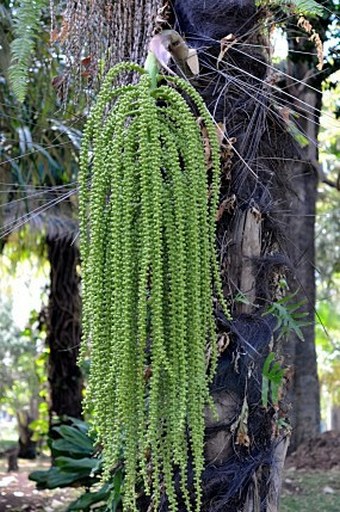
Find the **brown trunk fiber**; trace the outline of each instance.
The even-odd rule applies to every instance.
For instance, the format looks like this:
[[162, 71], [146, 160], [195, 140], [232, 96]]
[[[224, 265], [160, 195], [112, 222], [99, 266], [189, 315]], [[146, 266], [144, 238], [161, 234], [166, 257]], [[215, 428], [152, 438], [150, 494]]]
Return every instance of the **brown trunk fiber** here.
[[[228, 157], [222, 179], [222, 200], [232, 206], [222, 213], [219, 224], [219, 245], [221, 249], [223, 287], [231, 298], [240, 293], [244, 302], [234, 303], [234, 320], [230, 323], [218, 312], [218, 325], [224, 345], [212, 391], [218, 414], [217, 420], [208, 411], [206, 419], [206, 452], [207, 466], [203, 476], [204, 503], [201, 512], [277, 511], [282, 470], [289, 438], [275, 431], [275, 409], [261, 407], [261, 385], [264, 360], [272, 347], [275, 320], [261, 317], [261, 308], [275, 297], [277, 275], [282, 271], [282, 257], [273, 258], [273, 253], [278, 251], [277, 239], [268, 218], [273, 197], [281, 200], [284, 194], [278, 184], [284, 172], [277, 158], [284, 154], [280, 147], [288, 141], [280, 123], [273, 123], [268, 113], [270, 88], [264, 81], [268, 73], [265, 63], [268, 56], [260, 44], [268, 44], [267, 40], [263, 41], [255, 30], [255, 37], [244, 37], [245, 46], [238, 46], [245, 55], [231, 49], [225, 55], [221, 62], [217, 63], [220, 52], [219, 40], [231, 33], [238, 34], [243, 42], [242, 36], [256, 27], [255, 3], [251, 0], [245, 2], [221, 1], [212, 12], [211, 3], [203, 1], [175, 0], [174, 4], [174, 27], [187, 37], [188, 45], [197, 45], [200, 64], [200, 76], [191, 80], [204, 98], [216, 120], [225, 125], [226, 143], [236, 137], [232, 170]], [[137, 40], [145, 42], [150, 34], [150, 20], [135, 19], [135, 29], [139, 34]], [[125, 24], [125, 30], [120, 30], [121, 48], [130, 48], [130, 30]], [[134, 47], [129, 56], [141, 63], [146, 48], [139, 47], [139, 54]], [[125, 8], [133, 11], [138, 2], [130, 1]], [[168, 510], [165, 503], [161, 512]], [[149, 502], [142, 509], [148, 510]], [[179, 510], [185, 512], [185, 504]], [[243, 68], [247, 74], [242, 75]]]
[[[207, 466], [203, 476], [204, 498], [203, 510], [207, 512], [250, 512], [277, 511], [284, 460], [290, 437], [276, 426], [278, 412], [272, 407], [262, 407], [261, 385], [263, 364], [270, 351], [278, 348], [273, 333], [277, 321], [272, 317], [262, 315], [268, 305], [276, 298], [278, 281], [283, 274], [285, 257], [280, 251], [280, 239], [275, 223], [277, 214], [275, 204], [286, 200], [286, 190], [281, 185], [288, 173], [285, 168], [284, 157], [293, 156], [295, 152], [280, 116], [273, 122], [271, 112], [271, 90], [267, 83], [270, 72], [266, 65], [268, 41], [254, 29], [258, 26], [253, 2], [220, 2], [212, 14], [210, 2], [187, 2], [176, 0], [178, 26], [185, 33], [187, 28], [189, 45], [193, 32], [197, 43], [201, 74], [193, 81], [216, 120], [225, 126], [225, 146], [233, 140], [233, 160], [226, 159], [222, 177], [221, 206], [219, 212], [218, 237], [224, 289], [233, 304], [233, 322], [227, 322], [222, 313], [218, 313], [218, 326], [222, 351], [216, 377], [211, 389], [218, 413], [217, 419], [208, 413], [206, 419], [206, 456]], [[240, 35], [235, 51], [231, 46], [221, 60], [221, 47], [218, 40], [229, 34]], [[202, 33], [207, 39], [199, 41]], [[243, 32], [250, 32], [243, 40]]]

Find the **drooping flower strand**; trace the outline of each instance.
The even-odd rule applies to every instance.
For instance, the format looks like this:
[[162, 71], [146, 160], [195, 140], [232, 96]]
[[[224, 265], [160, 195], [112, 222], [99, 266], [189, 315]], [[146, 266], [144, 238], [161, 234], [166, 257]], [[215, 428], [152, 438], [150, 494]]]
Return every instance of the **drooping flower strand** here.
[[[109, 71], [85, 128], [81, 156], [80, 187], [80, 215], [84, 313], [84, 351], [90, 346], [91, 364], [87, 400], [104, 454], [106, 478], [120, 459], [124, 464], [124, 511], [137, 511], [136, 486], [141, 476], [145, 491], [152, 495], [153, 505], [156, 511], [165, 489], [170, 511], [177, 512], [177, 498], [174, 481], [174, 472], [179, 470], [181, 493], [188, 511], [192, 510], [188, 490], [188, 458], [192, 459], [196, 495], [195, 510], [201, 509], [200, 480], [204, 465], [204, 409], [209, 397], [209, 375], [207, 371], [207, 344], [212, 348], [214, 366], [217, 354], [213, 312], [213, 299], [220, 282], [216, 279], [215, 224], [219, 178], [219, 160], [215, 129], [199, 95], [190, 85], [178, 79], [171, 79], [175, 86], [153, 87], [149, 75], [135, 65], [123, 63]], [[142, 75], [137, 85], [116, 87], [114, 83], [121, 72], [138, 71]], [[188, 97], [205, 124], [210, 139], [204, 141], [195, 115], [183, 97]], [[212, 156], [208, 173], [205, 150], [208, 142]]]

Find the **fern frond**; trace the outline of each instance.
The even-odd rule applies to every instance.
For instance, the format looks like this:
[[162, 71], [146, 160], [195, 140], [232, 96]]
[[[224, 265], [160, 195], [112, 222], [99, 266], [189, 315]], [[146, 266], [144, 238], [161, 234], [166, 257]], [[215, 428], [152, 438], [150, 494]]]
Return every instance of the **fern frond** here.
[[324, 12], [324, 9], [322, 5], [314, 0], [283, 0], [282, 3], [286, 5], [292, 9], [292, 11], [298, 14], [302, 14], [312, 16], [322, 16]]
[[11, 64], [9, 70], [9, 78], [12, 89], [15, 95], [20, 102], [24, 101], [26, 95], [28, 79], [29, 67], [34, 50], [38, 32], [43, 8], [48, 6], [48, 0], [21, 0], [15, 11], [14, 24], [14, 32], [15, 38], [11, 45]]
[[310, 16], [322, 16], [324, 13], [324, 9], [321, 4], [314, 0], [259, 0], [257, 3], [259, 6], [266, 5], [270, 7], [280, 7], [284, 11], [290, 14]]

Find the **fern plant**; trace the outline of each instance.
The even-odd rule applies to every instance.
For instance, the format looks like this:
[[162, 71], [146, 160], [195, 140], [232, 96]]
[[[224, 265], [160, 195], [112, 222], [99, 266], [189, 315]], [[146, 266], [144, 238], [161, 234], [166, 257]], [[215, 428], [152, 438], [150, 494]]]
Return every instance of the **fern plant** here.
[[272, 352], [270, 352], [265, 361], [263, 366], [262, 375], [262, 387], [261, 398], [263, 407], [267, 408], [268, 404], [269, 394], [269, 389], [271, 392], [271, 400], [273, 405], [277, 405], [279, 400], [279, 391], [283, 380], [284, 374], [284, 370], [281, 366], [279, 362], [275, 361], [275, 354]]
[[302, 328], [311, 324], [312, 323], [308, 320], [309, 312], [300, 311], [306, 301], [302, 300], [298, 302], [294, 302], [293, 300], [297, 293], [297, 292], [286, 296], [279, 300], [272, 303], [270, 307], [266, 311], [263, 316], [270, 314], [275, 316], [277, 320], [276, 330], [279, 330], [279, 338], [286, 336], [293, 332], [302, 342], [304, 339]]
[[324, 12], [324, 8], [321, 4], [314, 0], [258, 0], [256, 5], [261, 6], [276, 7], [281, 9], [288, 14], [300, 15], [311, 16], [322, 16]]
[[[121, 63], [109, 71], [85, 128], [81, 154], [80, 179], [80, 210], [83, 287], [83, 352], [89, 341], [92, 360], [87, 398], [103, 449], [107, 477], [123, 453], [124, 465], [124, 510], [136, 510], [136, 483], [141, 477], [156, 511], [160, 502], [161, 489], [165, 489], [170, 510], [177, 511], [177, 500], [174, 484], [174, 469], [178, 467], [181, 475], [181, 489], [188, 511], [192, 509], [187, 488], [189, 453], [193, 462], [197, 512], [201, 506], [200, 478], [203, 469], [204, 409], [209, 399], [209, 381], [214, 372], [217, 355], [215, 327], [213, 313], [213, 295], [220, 287], [215, 251], [215, 222], [220, 180], [219, 151], [215, 127], [199, 94], [185, 81], [177, 77], [167, 77], [168, 85], [158, 84], [156, 76], [131, 63]], [[140, 74], [137, 85], [116, 86], [120, 73], [128, 71]], [[199, 122], [184, 97], [193, 105], [208, 136], [203, 137]], [[208, 373], [207, 352], [210, 356]]]
[[43, 9], [48, 6], [48, 0], [21, 0], [15, 9], [14, 24], [14, 34], [15, 38], [11, 44], [11, 64], [9, 70], [9, 77], [12, 89], [19, 102], [23, 102], [26, 96], [29, 68], [34, 51]]

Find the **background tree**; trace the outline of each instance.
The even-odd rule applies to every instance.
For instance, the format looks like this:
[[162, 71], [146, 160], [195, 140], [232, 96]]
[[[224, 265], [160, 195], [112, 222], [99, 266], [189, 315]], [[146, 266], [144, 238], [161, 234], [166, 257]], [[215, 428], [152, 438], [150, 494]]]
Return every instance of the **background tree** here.
[[[316, 231], [317, 276], [318, 304], [317, 311], [323, 325], [317, 325], [316, 338], [318, 349], [318, 363], [320, 371], [320, 381], [323, 392], [321, 403], [325, 417], [331, 417], [331, 428], [338, 431], [340, 427], [339, 419], [340, 403], [338, 394], [339, 386], [339, 360], [340, 340], [339, 323], [340, 313], [339, 308], [340, 300], [339, 293], [340, 245], [338, 225], [339, 201], [339, 151], [338, 142], [340, 137], [339, 126], [327, 117], [324, 120], [324, 127], [320, 133], [321, 151], [321, 159], [325, 182], [320, 188], [318, 198], [318, 211]], [[337, 101], [340, 83], [336, 83], [338, 72], [327, 81], [323, 97], [323, 103], [328, 112], [332, 112], [338, 118]]]
[[[51, 414], [81, 416], [82, 384], [81, 372], [76, 363], [80, 340], [80, 306], [77, 244], [73, 243], [77, 235], [77, 223], [74, 217], [75, 202], [73, 198], [76, 192], [75, 181], [77, 170], [77, 153], [80, 142], [80, 132], [77, 125], [82, 123], [70, 106], [67, 114], [60, 112], [60, 103], [56, 96], [52, 81], [60, 62], [60, 57], [49, 46], [49, 24], [47, 19], [38, 19], [39, 33], [39, 44], [33, 60], [26, 86], [27, 96], [23, 104], [17, 101], [8, 83], [10, 45], [13, 41], [12, 5], [6, 3], [2, 6], [0, 27], [2, 46], [6, 52], [2, 52], [2, 73], [0, 86], [1, 180], [1, 239], [3, 245], [14, 231], [20, 229], [28, 222], [31, 229], [35, 229], [45, 236], [47, 251], [43, 256], [48, 258], [51, 268], [51, 282], [47, 320], [47, 342], [50, 349], [49, 362], [49, 379], [51, 390]], [[24, 251], [27, 238], [23, 236], [12, 237], [12, 241], [18, 243], [18, 251]], [[27, 46], [24, 41], [21, 46], [26, 52]], [[20, 32], [20, 22], [15, 27]], [[21, 23], [28, 23], [24, 16]]]
[[322, 89], [326, 79], [339, 68], [339, 58], [331, 47], [322, 67], [317, 64], [322, 43], [333, 37], [334, 33], [329, 31], [334, 25], [338, 7], [328, 1], [322, 17], [313, 20], [309, 23], [301, 18], [298, 24], [293, 24], [289, 21], [286, 27], [288, 46], [287, 75], [292, 78], [283, 77], [284, 89], [283, 100], [288, 102], [288, 106], [298, 113], [298, 126], [305, 141], [302, 145], [300, 158], [296, 163], [291, 179], [292, 190], [290, 211], [287, 223], [289, 227], [288, 252], [293, 271], [290, 280], [291, 291], [296, 294], [296, 301], [305, 301], [304, 311], [308, 313], [311, 322], [303, 328], [304, 344], [293, 332], [285, 349], [286, 360], [294, 365], [294, 373], [292, 383], [292, 424], [293, 428], [290, 449], [294, 450], [299, 444], [320, 432], [320, 397], [316, 359], [315, 336], [316, 278], [315, 238], [316, 206], [318, 194], [318, 184], [325, 179], [319, 160], [318, 141], [322, 103]]
[[0, 377], [0, 403], [7, 411], [17, 419], [19, 447], [18, 457], [32, 459], [36, 457], [36, 443], [33, 437], [33, 431], [29, 424], [38, 418], [39, 409], [44, 411], [46, 403], [42, 397], [44, 393], [44, 347], [42, 335], [37, 328], [37, 323], [33, 313], [31, 319], [31, 327], [27, 326], [23, 333], [15, 326], [10, 303], [5, 298], [1, 296], [0, 335], [0, 354], [2, 362]]

